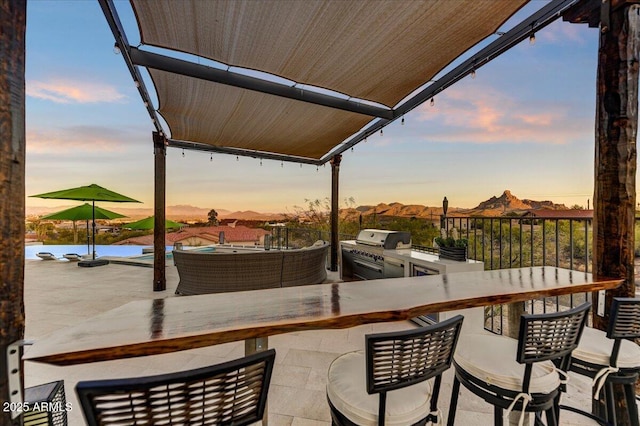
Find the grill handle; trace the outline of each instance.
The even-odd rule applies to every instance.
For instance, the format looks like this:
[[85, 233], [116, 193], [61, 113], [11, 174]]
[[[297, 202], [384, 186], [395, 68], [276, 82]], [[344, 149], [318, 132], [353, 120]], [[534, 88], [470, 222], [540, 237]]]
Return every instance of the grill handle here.
[[356, 260], [354, 263], [355, 264], [366, 269], [368, 269], [376, 272], [381, 274], [383, 273], [383, 269], [376, 267], [366, 263], [360, 262]]

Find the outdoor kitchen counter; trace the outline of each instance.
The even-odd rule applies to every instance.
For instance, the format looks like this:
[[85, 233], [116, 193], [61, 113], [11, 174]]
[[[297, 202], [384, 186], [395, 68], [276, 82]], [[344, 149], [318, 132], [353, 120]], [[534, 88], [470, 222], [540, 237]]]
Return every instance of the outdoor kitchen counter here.
[[383, 253], [386, 258], [395, 259], [402, 262], [405, 266], [405, 276], [411, 276], [416, 274], [411, 271], [410, 265], [416, 265], [431, 269], [435, 273], [444, 273], [463, 272], [480, 271], [484, 269], [484, 262], [470, 259], [463, 261], [458, 261], [446, 259], [441, 259], [438, 255], [430, 253], [422, 252], [410, 249], [402, 249], [400, 250], [385, 250]]
[[74, 326], [61, 329], [38, 341], [26, 351], [24, 359], [59, 365], [67, 365], [173, 352], [241, 340], [249, 341], [273, 335], [303, 330], [346, 328], [368, 323], [405, 320], [430, 312], [441, 312], [494, 304], [518, 302], [540, 297], [615, 288], [623, 282], [619, 279], [605, 279], [594, 281], [593, 274], [552, 267], [534, 267], [366, 281], [337, 283], [241, 292], [165, 298], [131, 302]]

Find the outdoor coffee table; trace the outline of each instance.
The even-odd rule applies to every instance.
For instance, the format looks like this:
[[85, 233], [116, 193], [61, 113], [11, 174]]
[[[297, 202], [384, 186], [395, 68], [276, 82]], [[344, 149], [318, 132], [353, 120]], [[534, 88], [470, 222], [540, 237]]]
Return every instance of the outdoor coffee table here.
[[425, 276], [315, 285], [240, 292], [163, 298], [131, 302], [75, 325], [63, 328], [37, 341], [25, 354], [22, 359], [58, 365], [70, 365], [166, 353], [244, 340], [247, 352], [266, 349], [268, 336], [303, 330], [348, 328], [362, 324], [406, 320], [424, 314], [506, 303], [519, 302], [537, 298], [615, 288], [622, 283], [621, 279], [594, 279], [593, 274], [554, 267], [533, 267]]

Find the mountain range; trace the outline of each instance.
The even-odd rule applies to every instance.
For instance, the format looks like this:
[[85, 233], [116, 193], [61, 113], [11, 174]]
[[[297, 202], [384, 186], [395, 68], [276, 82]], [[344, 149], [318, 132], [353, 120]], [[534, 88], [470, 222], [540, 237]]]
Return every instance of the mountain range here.
[[[506, 189], [499, 197], [493, 196], [470, 209], [449, 206], [447, 215], [469, 215], [499, 216], [509, 213], [521, 213], [528, 210], [535, 209], [569, 210], [564, 204], [556, 204], [550, 201], [537, 201], [525, 199], [519, 199]], [[381, 216], [432, 219], [438, 218], [443, 212], [442, 206], [433, 207], [416, 204], [410, 204], [406, 205], [398, 202], [380, 203], [376, 205], [365, 205], [352, 208], [341, 209], [340, 216], [345, 219], [357, 221], [359, 216], [379, 215]], [[167, 218], [180, 221], [205, 221], [211, 208], [204, 208], [187, 205], [166, 206]], [[256, 220], [271, 221], [284, 219], [284, 214], [258, 212], [249, 210], [245, 211], [233, 211], [215, 208], [220, 219]], [[128, 219], [135, 220], [153, 215], [153, 209], [147, 208], [123, 207], [118, 206], [114, 211], [126, 215]], [[73, 205], [63, 205], [55, 207], [27, 207], [25, 216], [40, 216], [73, 207]]]
[[[520, 200], [506, 189], [499, 197], [493, 196], [473, 208], [448, 207], [447, 215], [452, 216], [499, 216], [509, 213], [521, 213], [531, 210], [543, 209], [558, 210], [569, 210], [564, 204], [556, 204], [550, 201], [537, 201], [525, 199]], [[366, 216], [375, 215], [411, 218], [434, 219], [439, 218], [443, 211], [443, 206], [433, 207], [412, 204], [410, 205], [394, 202], [389, 204], [381, 203], [374, 206], [361, 206], [349, 209], [342, 209], [340, 213], [342, 218], [350, 220], [358, 220], [359, 215]]]

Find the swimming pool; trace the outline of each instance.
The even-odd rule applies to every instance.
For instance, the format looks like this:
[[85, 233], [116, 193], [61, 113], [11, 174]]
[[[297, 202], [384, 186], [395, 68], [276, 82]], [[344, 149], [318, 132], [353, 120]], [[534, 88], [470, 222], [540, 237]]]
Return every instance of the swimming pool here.
[[[64, 254], [75, 253], [82, 255], [87, 255], [87, 245], [27, 245], [25, 248], [25, 259], [39, 259], [35, 254], [39, 252], [49, 252], [60, 259]], [[141, 256], [143, 248], [150, 248], [149, 246], [129, 245], [95, 245], [96, 253], [97, 257], [106, 256], [122, 257]], [[165, 246], [168, 252], [172, 252], [173, 246]], [[152, 253], [149, 259], [153, 259]]]
[[[216, 250], [215, 247], [210, 247], [207, 246], [199, 248], [195, 248], [191, 249], [194, 251], [203, 252], [212, 252]], [[135, 256], [135, 259], [140, 260], [151, 260], [155, 257], [154, 256], [153, 254], [146, 254], [139, 256]], [[173, 258], [172, 253], [172, 248], [168, 248], [167, 251], [166, 257], [167, 259], [171, 259]], [[185, 249], [189, 249], [189, 247], [184, 247]]]

